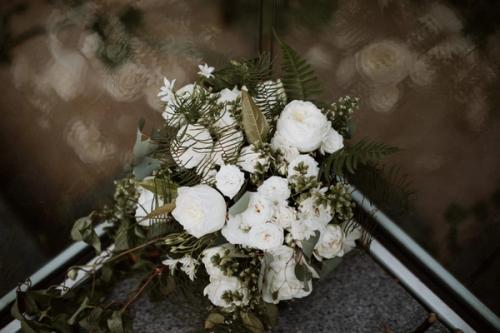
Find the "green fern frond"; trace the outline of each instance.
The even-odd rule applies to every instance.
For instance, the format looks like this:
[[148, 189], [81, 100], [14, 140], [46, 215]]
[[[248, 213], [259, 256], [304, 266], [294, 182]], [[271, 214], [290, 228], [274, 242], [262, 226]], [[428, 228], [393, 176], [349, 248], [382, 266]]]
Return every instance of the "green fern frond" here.
[[293, 49], [285, 43], [283, 42], [276, 36], [277, 39], [281, 47], [283, 55], [282, 74], [283, 78], [282, 78], [288, 100], [313, 100], [315, 96], [319, 95], [321, 92], [321, 86], [316, 76], [312, 67]]
[[212, 87], [216, 92], [226, 88], [231, 89], [235, 86], [239, 87], [246, 86], [251, 95], [255, 95], [258, 83], [271, 79], [272, 75], [271, 67], [272, 63], [272, 59], [268, 53], [264, 53], [255, 58], [243, 61], [242, 62], [232, 61], [228, 67], [215, 71], [212, 78], [203, 80], [208, 86]]
[[335, 176], [343, 176], [346, 171], [349, 173], [354, 174], [357, 168], [361, 165], [376, 161], [387, 155], [397, 152], [399, 149], [395, 147], [380, 143], [371, 142], [366, 139], [363, 139], [350, 147], [346, 147], [325, 158], [321, 166], [321, 175], [327, 182], [331, 182]]
[[280, 80], [274, 81], [269, 80], [261, 83], [257, 85], [256, 90], [256, 94], [257, 95], [253, 96], [255, 102], [258, 107], [263, 113], [268, 120], [274, 120], [278, 117], [286, 103], [286, 95], [283, 84]]

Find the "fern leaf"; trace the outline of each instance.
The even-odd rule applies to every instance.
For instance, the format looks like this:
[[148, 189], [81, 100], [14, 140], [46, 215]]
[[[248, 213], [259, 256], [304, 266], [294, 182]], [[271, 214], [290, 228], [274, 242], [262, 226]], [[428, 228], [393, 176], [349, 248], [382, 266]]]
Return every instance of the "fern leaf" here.
[[282, 66], [283, 76], [283, 82], [288, 99], [289, 100], [310, 100], [321, 93], [320, 83], [315, 75], [313, 68], [293, 49], [285, 43], [283, 42], [276, 36], [277, 39], [281, 47], [283, 54], [283, 62]]
[[321, 174], [327, 182], [331, 182], [335, 176], [343, 176], [346, 170], [353, 175], [360, 165], [364, 165], [370, 162], [374, 162], [387, 155], [397, 152], [400, 149], [381, 143], [370, 142], [365, 139], [363, 139], [352, 146], [344, 148], [327, 157], [323, 162], [321, 168]]

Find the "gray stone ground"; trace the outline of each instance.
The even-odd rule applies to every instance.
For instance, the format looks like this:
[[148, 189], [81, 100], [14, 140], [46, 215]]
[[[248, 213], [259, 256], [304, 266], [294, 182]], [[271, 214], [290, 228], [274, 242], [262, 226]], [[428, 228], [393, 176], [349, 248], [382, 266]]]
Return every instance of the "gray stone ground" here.
[[[292, 332], [298, 333], [329, 332], [395, 332], [411, 332], [423, 322], [428, 314], [425, 308], [419, 303], [400, 285], [363, 251], [350, 254], [328, 279], [317, 284], [312, 295], [306, 298], [293, 301], [280, 311], [279, 324], [275, 331], [279, 333]], [[134, 325], [134, 332], [141, 333], [158, 332], [192, 332], [195, 327], [202, 327], [203, 323], [195, 314], [186, 312], [180, 304], [173, 304], [167, 301], [159, 303], [151, 303], [145, 296], [134, 305], [135, 316]], [[448, 332], [446, 328], [438, 323], [428, 330], [429, 333]]]

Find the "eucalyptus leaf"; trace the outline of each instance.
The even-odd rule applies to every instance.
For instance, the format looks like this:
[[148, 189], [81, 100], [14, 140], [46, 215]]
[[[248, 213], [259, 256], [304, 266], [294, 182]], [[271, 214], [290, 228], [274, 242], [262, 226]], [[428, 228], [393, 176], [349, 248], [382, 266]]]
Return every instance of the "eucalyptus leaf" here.
[[88, 216], [78, 219], [74, 224], [71, 231], [71, 236], [73, 240], [78, 241], [82, 241], [94, 247], [97, 253], [101, 253], [101, 244], [99, 238], [96, 233], [93, 227], [92, 222], [92, 214]]
[[306, 282], [306, 285], [308, 281], [311, 280], [313, 275], [308, 266], [302, 263], [297, 263], [295, 267], [295, 274], [297, 279], [302, 282]]
[[320, 279], [324, 279], [332, 272], [337, 268], [342, 261], [342, 257], [334, 257], [334, 258], [322, 261], [322, 267], [320, 273]]
[[268, 123], [264, 115], [260, 110], [253, 100], [248, 91], [242, 90], [241, 92], [242, 96], [241, 100], [242, 110], [242, 116], [243, 128], [249, 143], [265, 142], [269, 129]]
[[241, 311], [240, 314], [242, 320], [245, 326], [250, 332], [255, 333], [265, 333], [265, 330], [263, 325], [259, 318], [254, 314], [250, 312]]
[[213, 312], [215, 313], [210, 313], [205, 321], [205, 329], [211, 329], [215, 328], [215, 326], [222, 324], [223, 324], [225, 319], [223, 315]]
[[161, 164], [159, 160], [150, 157], [151, 154], [157, 149], [158, 145], [152, 142], [150, 139], [142, 140], [142, 134], [140, 130], [138, 130], [136, 136], [136, 141], [133, 149], [134, 163], [134, 167], [133, 171], [134, 175], [137, 179], [141, 180], [148, 176], [152, 174], [153, 171], [159, 168]]
[[265, 313], [268, 319], [270, 324], [272, 327], [276, 326], [278, 319], [278, 308], [276, 304], [268, 303], [264, 303]]
[[153, 210], [148, 214], [147, 214], [145, 218], [152, 218], [160, 216], [164, 216], [170, 213], [175, 207], [175, 203], [168, 203], [164, 205], [157, 208]]
[[302, 247], [302, 251], [305, 257], [309, 259], [310, 259], [313, 252], [315, 246], [319, 238], [320, 234], [317, 230], [314, 235], [309, 237], [308, 239], [301, 241]]
[[112, 315], [107, 321], [107, 325], [110, 333], [125, 333], [124, 327], [122, 319], [122, 313], [119, 311], [114, 311]]
[[67, 322], [69, 325], [73, 325], [76, 321], [80, 313], [81, 313], [85, 310], [92, 307], [89, 304], [89, 298], [87, 297], [85, 297], [83, 301], [78, 308], [69, 319]]
[[229, 215], [234, 216], [235, 216], [243, 212], [247, 209], [252, 193], [250, 192], [245, 192], [236, 203], [231, 206], [228, 211]]

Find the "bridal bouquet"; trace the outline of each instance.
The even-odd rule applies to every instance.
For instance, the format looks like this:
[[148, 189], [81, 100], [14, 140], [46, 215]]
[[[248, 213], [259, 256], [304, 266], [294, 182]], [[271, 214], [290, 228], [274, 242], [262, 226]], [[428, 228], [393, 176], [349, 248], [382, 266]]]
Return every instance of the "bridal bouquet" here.
[[[69, 279], [76, 279], [83, 271], [87, 277], [73, 287], [55, 286], [42, 291], [22, 291], [13, 311], [26, 331], [97, 332], [127, 332], [131, 330], [129, 306], [145, 292], [159, 299], [186, 292], [195, 299], [199, 310], [205, 311], [204, 328], [210, 331], [267, 332], [276, 322], [277, 303], [310, 296], [315, 281], [335, 268], [343, 256], [354, 248], [363, 231], [353, 219], [355, 207], [344, 174], [353, 174], [359, 164], [374, 160], [393, 151], [391, 147], [362, 140], [350, 146], [343, 146], [351, 133], [351, 116], [358, 106], [358, 98], [344, 97], [333, 103], [323, 103], [315, 99], [319, 92], [319, 85], [310, 66], [290, 47], [281, 42], [283, 53], [281, 80], [272, 76], [270, 59], [265, 55], [253, 60], [232, 63], [219, 71], [207, 65], [200, 66], [199, 79], [194, 83], [177, 88], [174, 80], [165, 79], [159, 95], [165, 106], [163, 127], [146, 136], [140, 124], [134, 149], [135, 161], [130, 175], [117, 182], [113, 205], [77, 221], [72, 230], [72, 238], [90, 243], [101, 256], [91, 264], [72, 267], [68, 273]], [[123, 302], [106, 298], [112, 282], [131, 276], [131, 271], [143, 272], [140, 286]], [[99, 220], [109, 223], [110, 246], [105, 251], [93, 228]]]

